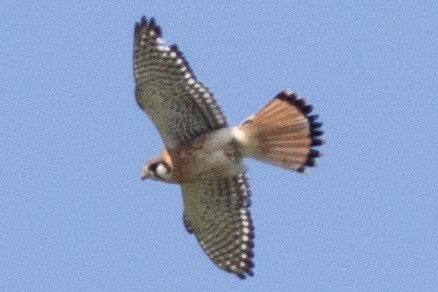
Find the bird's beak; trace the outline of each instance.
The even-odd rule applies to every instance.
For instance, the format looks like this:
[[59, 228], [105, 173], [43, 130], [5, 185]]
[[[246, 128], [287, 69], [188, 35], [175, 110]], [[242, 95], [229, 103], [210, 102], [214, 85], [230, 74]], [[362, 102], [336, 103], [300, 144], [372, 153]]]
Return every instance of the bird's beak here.
[[141, 178], [143, 181], [149, 178], [150, 177], [150, 173], [147, 166], [145, 166], [142, 170], [141, 174]]

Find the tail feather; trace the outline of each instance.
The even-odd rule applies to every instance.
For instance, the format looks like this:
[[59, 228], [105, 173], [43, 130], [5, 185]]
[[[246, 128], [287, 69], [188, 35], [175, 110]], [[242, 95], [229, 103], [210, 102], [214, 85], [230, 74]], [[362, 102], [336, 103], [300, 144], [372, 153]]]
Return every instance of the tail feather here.
[[318, 137], [324, 134], [320, 129], [323, 123], [317, 122], [318, 115], [308, 115], [313, 111], [313, 106], [306, 103], [306, 99], [300, 99], [297, 93], [288, 91], [283, 91], [276, 96], [264, 107], [254, 115], [242, 123], [239, 129], [244, 133], [245, 138], [244, 142], [241, 142], [244, 155], [286, 168], [301, 172], [305, 172], [305, 167], [317, 166], [316, 158], [322, 155], [320, 152], [312, 147], [320, 146], [326, 142]]

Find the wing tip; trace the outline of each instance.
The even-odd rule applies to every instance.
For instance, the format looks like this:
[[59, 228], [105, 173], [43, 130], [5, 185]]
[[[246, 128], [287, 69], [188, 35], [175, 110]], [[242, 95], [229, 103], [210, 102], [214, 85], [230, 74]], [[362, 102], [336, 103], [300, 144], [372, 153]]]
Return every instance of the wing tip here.
[[248, 277], [253, 277], [254, 275], [254, 270], [253, 272], [254, 264], [252, 260], [252, 257], [251, 257], [246, 261], [244, 262], [245, 266], [246, 267], [239, 268], [241, 269], [236, 271], [234, 270], [228, 270], [228, 272], [233, 273], [242, 280], [247, 278]]
[[147, 17], [143, 15], [140, 20], [140, 21], [135, 24], [134, 34], [134, 38], [138, 41], [141, 37], [142, 35], [146, 35], [148, 31], [152, 31], [155, 33], [156, 37], [161, 37], [161, 30], [160, 26], [157, 25], [154, 17], [150, 17], [149, 21]]
[[[143, 15], [140, 21], [135, 24], [134, 35], [135, 43], [138, 44], [144, 36], [148, 36], [148, 31], [154, 31], [154, 38], [161, 38], [162, 34], [161, 27], [157, 25], [154, 17], [151, 17], [148, 21], [148, 18]], [[176, 43], [168, 46], [171, 52], [175, 53], [176, 58], [181, 60], [182, 64], [186, 71], [190, 74], [190, 78], [191, 78], [198, 82], [198, 80], [191, 67], [181, 50], [180, 51]]]
[[236, 273], [237, 277], [238, 277], [242, 280], [246, 279], [248, 276], [253, 277], [254, 275], [254, 273], [252, 269], [245, 271], [241, 273]]

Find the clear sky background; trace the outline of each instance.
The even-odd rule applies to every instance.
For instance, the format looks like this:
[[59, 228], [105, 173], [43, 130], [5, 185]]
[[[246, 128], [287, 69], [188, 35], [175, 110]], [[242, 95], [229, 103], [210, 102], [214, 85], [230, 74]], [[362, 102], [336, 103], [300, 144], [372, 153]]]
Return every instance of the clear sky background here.
[[[0, 8], [0, 291], [430, 291], [438, 289], [438, 125], [438, 5], [436, 1], [206, 1], [189, 2], [160, 0], [123, 2], [57, 1], [45, 6], [42, 1], [2, 1]], [[182, 224], [182, 198], [178, 186], [140, 180], [140, 169], [147, 158], [162, 149], [163, 145], [153, 124], [135, 103], [132, 64], [132, 40], [134, 25], [143, 14], [156, 17], [167, 43], [178, 43], [199, 78], [212, 89], [232, 124], [236, 124], [260, 108], [285, 87], [298, 91], [313, 104], [324, 125], [326, 144], [319, 166], [305, 176], [253, 161], [247, 161], [253, 194], [252, 211], [255, 227], [255, 276], [244, 281], [217, 268], [202, 251], [195, 237], [187, 233]]]

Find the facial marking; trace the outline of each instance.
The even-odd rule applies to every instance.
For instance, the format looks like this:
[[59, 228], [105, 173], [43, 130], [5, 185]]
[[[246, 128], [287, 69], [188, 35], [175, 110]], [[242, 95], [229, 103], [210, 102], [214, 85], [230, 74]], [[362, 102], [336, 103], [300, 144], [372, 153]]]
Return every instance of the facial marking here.
[[168, 180], [170, 177], [170, 170], [165, 163], [166, 162], [160, 162], [162, 163], [158, 163], [158, 164], [156, 167], [155, 172], [156, 176], [157, 176], [165, 180]]
[[150, 175], [149, 178], [156, 180], [170, 181], [171, 177], [171, 171], [170, 169], [164, 161], [159, 161], [150, 164], [146, 166]]

